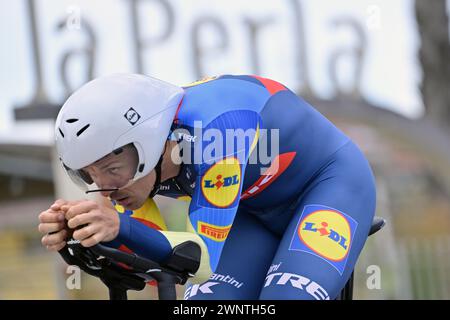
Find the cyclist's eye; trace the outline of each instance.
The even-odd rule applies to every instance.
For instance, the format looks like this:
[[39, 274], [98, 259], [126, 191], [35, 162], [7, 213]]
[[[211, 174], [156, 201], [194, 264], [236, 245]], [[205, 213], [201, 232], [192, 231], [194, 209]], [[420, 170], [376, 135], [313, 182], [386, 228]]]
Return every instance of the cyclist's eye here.
[[112, 167], [114, 168], [109, 168], [108, 171], [110, 174], [116, 174], [118, 173], [120, 168], [118, 167]]

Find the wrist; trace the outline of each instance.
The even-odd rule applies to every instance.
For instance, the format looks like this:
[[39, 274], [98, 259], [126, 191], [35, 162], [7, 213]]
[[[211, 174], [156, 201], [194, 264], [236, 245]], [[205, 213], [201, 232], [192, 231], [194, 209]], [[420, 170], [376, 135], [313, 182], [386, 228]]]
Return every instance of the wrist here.
[[120, 214], [116, 210], [112, 210], [113, 212], [114, 217], [114, 221], [111, 234], [111, 240], [113, 240], [117, 238], [119, 234], [120, 230], [120, 224], [121, 226], [120, 218]]
[[121, 214], [120, 214], [115, 210], [111, 210], [110, 214], [112, 218], [110, 218], [109, 223], [106, 223], [109, 225], [105, 231], [107, 232], [102, 242], [111, 242], [116, 240], [117, 239], [120, 232], [121, 222], [120, 218]]

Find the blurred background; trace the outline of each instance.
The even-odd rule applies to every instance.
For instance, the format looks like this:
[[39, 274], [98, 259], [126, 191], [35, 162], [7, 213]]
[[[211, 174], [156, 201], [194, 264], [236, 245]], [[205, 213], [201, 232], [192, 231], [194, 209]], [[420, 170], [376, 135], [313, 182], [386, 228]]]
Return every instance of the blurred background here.
[[[53, 145], [53, 122], [60, 107], [70, 93], [92, 78], [115, 72], [132, 72], [148, 74], [180, 85], [208, 76], [224, 74], [256, 74], [280, 81], [311, 103], [356, 141], [368, 157], [376, 175], [378, 193], [377, 214], [389, 221], [385, 228], [367, 241], [355, 271], [355, 299], [450, 299], [450, 50], [449, 25], [450, 0], [340, 0], [262, 0], [240, 1], [216, 0], [0, 0], [0, 299], [108, 299], [107, 289], [96, 279], [82, 273], [81, 289], [68, 289], [66, 266], [57, 254], [48, 253], [42, 246], [37, 228], [39, 212], [47, 209], [56, 197], [75, 199], [84, 197], [67, 179], [55, 159]], [[188, 204], [159, 198], [157, 202], [170, 228], [182, 228]], [[148, 287], [142, 292], [130, 294], [130, 298], [145, 299], [154, 297], [154, 288]], [[379, 272], [380, 285], [370, 278]]]

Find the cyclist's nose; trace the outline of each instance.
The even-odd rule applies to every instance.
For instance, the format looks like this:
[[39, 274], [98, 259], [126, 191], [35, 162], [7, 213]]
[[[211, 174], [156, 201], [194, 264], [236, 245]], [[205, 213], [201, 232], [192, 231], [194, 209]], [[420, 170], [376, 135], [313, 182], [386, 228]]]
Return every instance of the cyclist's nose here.
[[[109, 179], [99, 176], [95, 176], [97, 177], [93, 178], [95, 184], [97, 185], [98, 189], [107, 189], [111, 190], [112, 189], [116, 189], [115, 185], [114, 187], [112, 181], [109, 181]], [[114, 191], [108, 191], [104, 190], [106, 191], [100, 191], [101, 195], [105, 197], [107, 197]]]
[[113, 191], [100, 191], [101, 195], [104, 197], [109, 197], [110, 195]]

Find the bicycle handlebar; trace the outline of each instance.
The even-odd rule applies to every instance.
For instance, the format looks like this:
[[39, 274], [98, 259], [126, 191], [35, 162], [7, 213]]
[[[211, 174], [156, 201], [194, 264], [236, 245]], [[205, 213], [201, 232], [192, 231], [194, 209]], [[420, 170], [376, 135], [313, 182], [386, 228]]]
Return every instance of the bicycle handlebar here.
[[153, 271], [161, 271], [161, 267], [157, 263], [139, 256], [134, 253], [128, 253], [112, 248], [98, 244], [88, 249], [100, 257], [102, 256], [111, 259], [115, 262], [121, 263], [125, 264], [130, 267], [134, 270], [139, 272], [146, 273]]
[[[93, 246], [88, 248], [82, 246], [78, 240], [70, 239], [65, 247], [58, 252], [69, 265], [77, 265], [84, 271], [91, 275], [99, 278], [107, 285], [110, 290], [110, 298], [119, 297], [126, 300], [126, 289], [142, 290], [149, 277], [157, 281], [160, 299], [173, 299], [176, 295], [175, 288], [175, 284], [185, 284], [188, 278], [193, 276], [198, 269], [200, 264], [200, 257], [201, 253], [199, 245], [192, 241], [186, 241], [176, 246], [168, 260], [162, 264], [158, 263], [134, 253], [129, 253], [99, 244]], [[125, 265], [131, 269], [119, 265], [120, 263]]]

